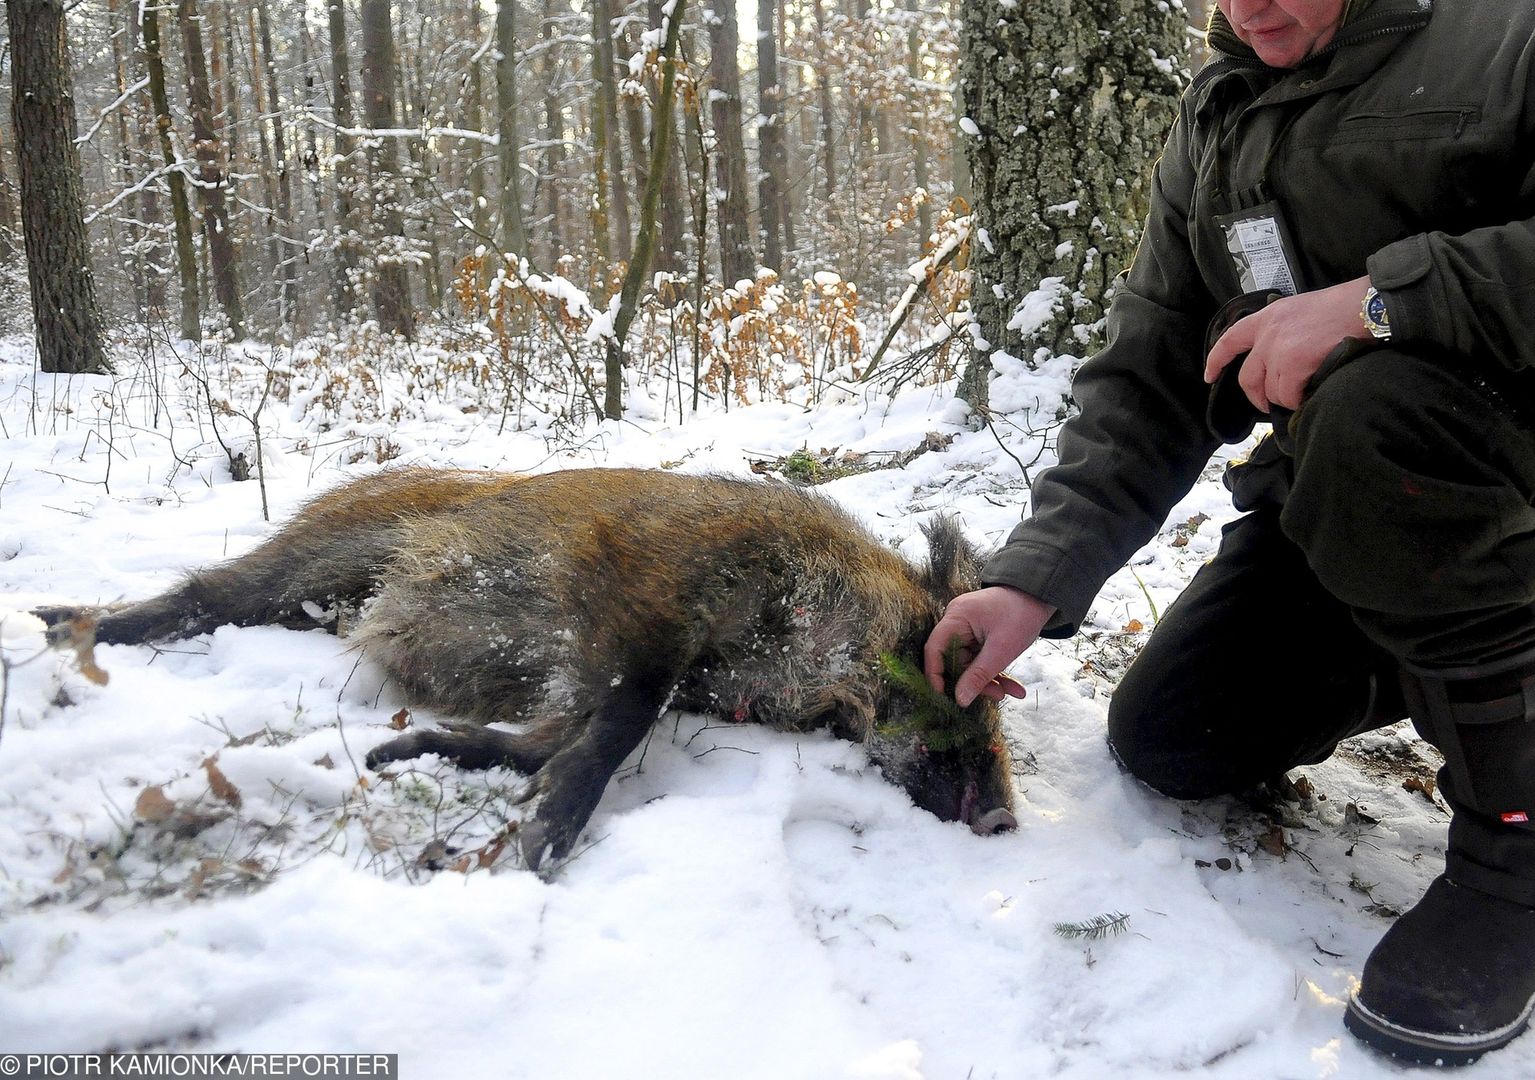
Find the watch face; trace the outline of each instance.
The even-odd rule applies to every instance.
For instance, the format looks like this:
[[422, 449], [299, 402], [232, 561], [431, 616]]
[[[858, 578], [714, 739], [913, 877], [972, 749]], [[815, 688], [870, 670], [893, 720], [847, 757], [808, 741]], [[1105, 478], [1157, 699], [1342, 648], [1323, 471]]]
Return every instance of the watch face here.
[[1373, 323], [1381, 327], [1389, 326], [1389, 320], [1387, 314], [1384, 297], [1378, 293], [1372, 292], [1365, 303], [1365, 312], [1368, 319]]

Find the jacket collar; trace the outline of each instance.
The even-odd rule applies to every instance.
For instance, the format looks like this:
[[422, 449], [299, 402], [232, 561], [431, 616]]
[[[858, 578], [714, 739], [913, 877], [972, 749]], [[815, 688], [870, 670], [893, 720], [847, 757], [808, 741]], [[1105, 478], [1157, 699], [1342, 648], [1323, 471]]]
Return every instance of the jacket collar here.
[[[1328, 53], [1360, 40], [1397, 29], [1414, 29], [1426, 22], [1432, 11], [1433, 0], [1346, 0], [1339, 32], [1322, 52]], [[1239, 40], [1229, 21], [1217, 5], [1211, 3], [1206, 42], [1217, 60], [1222, 58], [1258, 62], [1256, 54], [1249, 46]]]

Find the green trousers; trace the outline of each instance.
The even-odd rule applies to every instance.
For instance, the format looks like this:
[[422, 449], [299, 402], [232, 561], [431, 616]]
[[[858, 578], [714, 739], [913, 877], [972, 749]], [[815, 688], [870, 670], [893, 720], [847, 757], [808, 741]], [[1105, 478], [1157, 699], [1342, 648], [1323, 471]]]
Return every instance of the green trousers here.
[[[1402, 670], [1441, 677], [1462, 700], [1506, 697], [1534, 679], [1535, 604], [1535, 383], [1521, 375], [1472, 371], [1461, 361], [1380, 348], [1331, 369], [1295, 415], [1275, 415], [1275, 433], [1227, 477], [1236, 505], [1248, 513], [1227, 527], [1218, 553], [1171, 605], [1114, 695], [1109, 714], [1109, 742], [1126, 767], [1152, 787], [1174, 797], [1197, 798], [1243, 790], [1293, 767], [1324, 760], [1343, 738], [1405, 717]], [[1462, 754], [1450, 717], [1413, 716], [1421, 733], [1463, 768], [1441, 773], [1441, 786], [1456, 811], [1449, 846], [1499, 876], [1499, 894], [1535, 905], [1535, 831], [1501, 822], [1469, 788], [1465, 767], [1508, 797], [1535, 796], [1535, 718], [1470, 732]]]

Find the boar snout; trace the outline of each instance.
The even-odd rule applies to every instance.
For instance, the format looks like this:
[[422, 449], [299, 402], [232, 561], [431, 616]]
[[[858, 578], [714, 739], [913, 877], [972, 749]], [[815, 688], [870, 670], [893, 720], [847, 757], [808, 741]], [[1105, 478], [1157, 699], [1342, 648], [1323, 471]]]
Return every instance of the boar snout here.
[[961, 802], [959, 819], [976, 834], [985, 836], [1017, 829], [1018, 823], [1016, 818], [1006, 806], [998, 806], [983, 810], [979, 787], [975, 781], [970, 781], [966, 786]]

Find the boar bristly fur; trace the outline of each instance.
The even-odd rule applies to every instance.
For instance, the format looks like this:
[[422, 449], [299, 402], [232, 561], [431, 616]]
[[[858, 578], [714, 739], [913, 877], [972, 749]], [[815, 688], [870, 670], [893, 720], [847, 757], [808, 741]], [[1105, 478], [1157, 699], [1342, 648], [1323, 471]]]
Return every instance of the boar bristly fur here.
[[[918, 699], [883, 673], [882, 654], [920, 665], [922, 644], [949, 598], [977, 585], [977, 556], [952, 519], [927, 526], [930, 560], [919, 570], [879, 543], [832, 502], [783, 485], [638, 470], [574, 470], [534, 476], [402, 468], [353, 482], [308, 504], [266, 543], [233, 562], [195, 573], [162, 596], [100, 613], [97, 641], [128, 643], [201, 634], [223, 624], [344, 625], [416, 702], [483, 724], [505, 721], [516, 730], [469, 726], [413, 731], [378, 746], [367, 756], [370, 768], [434, 751], [472, 769], [504, 764], [532, 776], [526, 794], [539, 800], [518, 841], [528, 866], [566, 855], [596, 806], [608, 780], [667, 707], [709, 712], [792, 731], [823, 728], [866, 745], [870, 756], [920, 807], [985, 833], [1012, 827], [1010, 771], [995, 705], [983, 698], [964, 713], [963, 730], [934, 733]], [[64, 634], [72, 607], [37, 612]]]

